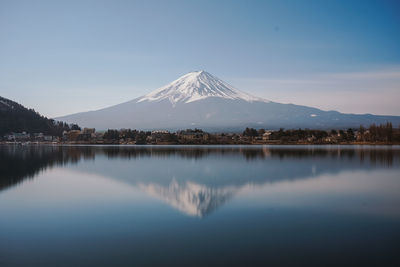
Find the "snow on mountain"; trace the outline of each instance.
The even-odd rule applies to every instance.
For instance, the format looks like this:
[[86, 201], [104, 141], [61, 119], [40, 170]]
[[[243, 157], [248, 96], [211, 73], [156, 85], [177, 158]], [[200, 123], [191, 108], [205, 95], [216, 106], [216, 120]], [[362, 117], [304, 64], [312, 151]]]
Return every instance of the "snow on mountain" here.
[[209, 73], [204, 71], [198, 71], [194, 72], [191, 72], [183, 76], [167, 85], [156, 90], [138, 99], [137, 102], [147, 101], [151, 102], [155, 101], [155, 102], [167, 99], [174, 105], [179, 102], [188, 103], [211, 97], [218, 97], [228, 99], [240, 99], [249, 102], [257, 101], [266, 102], [270, 102], [270, 101], [250, 95], [235, 88]]
[[94, 111], [83, 112], [65, 116], [56, 119], [71, 123], [76, 123], [83, 127], [91, 127], [101, 130], [127, 128], [148, 130], [159, 129], [175, 130], [191, 128], [201, 128], [208, 131], [241, 131], [246, 127], [274, 129], [285, 128], [307, 128], [324, 129], [358, 127], [362, 125], [385, 123], [389, 121], [396, 125], [400, 124], [400, 116], [380, 116], [368, 114], [359, 115], [355, 114], [345, 114], [335, 111], [325, 111], [315, 108], [291, 104], [281, 104], [250, 95], [235, 88], [205, 71], [199, 71], [186, 74], [173, 82], [146, 95], [120, 104]]

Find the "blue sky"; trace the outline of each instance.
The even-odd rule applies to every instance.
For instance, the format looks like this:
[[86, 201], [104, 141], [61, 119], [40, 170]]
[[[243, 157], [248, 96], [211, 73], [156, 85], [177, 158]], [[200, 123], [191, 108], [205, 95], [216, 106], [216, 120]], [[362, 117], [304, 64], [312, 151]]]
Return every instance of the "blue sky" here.
[[51, 117], [100, 108], [133, 99], [164, 85], [188, 72], [203, 69], [244, 91], [278, 102], [310, 105], [326, 110], [336, 109], [343, 112], [387, 114], [400, 115], [400, 1], [295, 1], [74, 1], [34, 1], [0, 0], [0, 95], [21, 103]]

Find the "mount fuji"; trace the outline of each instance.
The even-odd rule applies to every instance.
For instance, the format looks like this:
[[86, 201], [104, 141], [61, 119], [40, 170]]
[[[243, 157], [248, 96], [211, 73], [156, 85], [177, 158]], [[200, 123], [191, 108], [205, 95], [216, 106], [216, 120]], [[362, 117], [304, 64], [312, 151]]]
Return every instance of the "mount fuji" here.
[[167, 85], [148, 94], [124, 103], [98, 110], [78, 113], [57, 118], [56, 119], [86, 127], [92, 127], [99, 130], [127, 128], [148, 130], [161, 129], [173, 130], [191, 128], [200, 128], [210, 131], [230, 130], [234, 131], [241, 130], [245, 127], [265, 128], [269, 129], [286, 128], [314, 128], [323, 129], [357, 127], [374, 123], [382, 123], [391, 122], [396, 125], [400, 124], [400, 116], [382, 116], [367, 114], [360, 115], [354, 114], [345, 114], [334, 111], [325, 111], [315, 108], [298, 105], [277, 103], [258, 97], [253, 96], [237, 89], [205, 71], [198, 71], [188, 73]]

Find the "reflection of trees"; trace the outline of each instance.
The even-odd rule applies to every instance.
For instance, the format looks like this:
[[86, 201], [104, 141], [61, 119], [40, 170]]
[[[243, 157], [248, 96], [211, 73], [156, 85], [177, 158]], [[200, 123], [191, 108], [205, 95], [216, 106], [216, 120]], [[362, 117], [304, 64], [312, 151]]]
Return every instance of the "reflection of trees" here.
[[377, 148], [371, 147], [329, 147], [323, 146], [319, 147], [299, 146], [262, 147], [256, 146], [240, 147], [228, 146], [174, 146], [139, 146], [135, 147], [113, 146], [107, 147], [103, 147], [83, 147], [88, 150], [107, 155], [110, 158], [126, 158], [149, 157], [155, 156], [160, 157], [179, 156], [179, 157], [196, 159], [212, 155], [223, 156], [227, 155], [236, 156], [240, 155], [244, 157], [248, 160], [254, 160], [265, 159], [270, 157], [284, 159], [291, 158], [295, 159], [308, 158], [331, 158], [352, 159], [358, 157], [361, 161], [368, 160], [373, 163], [379, 163], [391, 166], [395, 157], [399, 158], [400, 150], [389, 147], [381, 147]]
[[39, 172], [45, 169], [57, 165], [62, 165], [70, 163], [75, 163], [81, 160], [94, 159], [99, 155], [104, 155], [110, 159], [119, 158], [133, 159], [147, 157], [155, 157], [159, 158], [176, 157], [191, 159], [198, 159], [211, 156], [223, 157], [227, 156], [232, 157], [244, 157], [247, 161], [259, 160], [278, 159], [283, 160], [290, 159], [297, 160], [302, 159], [330, 161], [341, 161], [356, 160], [361, 164], [384, 167], [389, 167], [396, 163], [398, 165], [400, 157], [400, 149], [393, 149], [389, 147], [370, 147], [310, 146], [282, 146], [278, 147], [272, 146], [268, 147], [244, 146], [141, 146], [0, 146], [0, 190], [18, 183], [24, 179], [33, 177]]
[[18, 183], [27, 178], [32, 178], [39, 172], [55, 165], [61, 165], [69, 162], [74, 163], [80, 159], [81, 155], [80, 151], [73, 151], [69, 149], [62, 149], [61, 147], [51, 146], [0, 146], [0, 190]]

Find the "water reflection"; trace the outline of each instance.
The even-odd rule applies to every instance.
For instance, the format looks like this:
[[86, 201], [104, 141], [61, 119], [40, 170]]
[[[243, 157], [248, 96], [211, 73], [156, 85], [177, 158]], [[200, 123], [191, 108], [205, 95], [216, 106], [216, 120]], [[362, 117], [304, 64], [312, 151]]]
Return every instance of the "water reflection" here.
[[177, 209], [189, 215], [202, 217], [211, 213], [241, 190], [251, 185], [258, 185], [303, 179], [308, 179], [325, 174], [335, 174], [347, 170], [369, 170], [383, 168], [400, 168], [400, 150], [396, 147], [350, 147], [346, 146], [296, 147], [217, 147], [213, 146], [199, 147], [182, 147], [166, 146], [156, 147], [80, 146], [1, 146], [0, 151], [0, 191], [20, 183], [26, 179], [31, 179], [44, 170], [58, 166], [73, 168], [82, 172], [98, 174], [139, 188], [150, 195], [162, 200]]
[[164, 185], [152, 183], [150, 184], [139, 184], [139, 187], [150, 195], [160, 199], [167, 203], [173, 207], [188, 215], [202, 217], [210, 213], [220, 206], [235, 194], [239, 189], [239, 188], [227, 186], [220, 188], [209, 187], [191, 182], [186, 182], [180, 185], [175, 179], [168, 185]]

